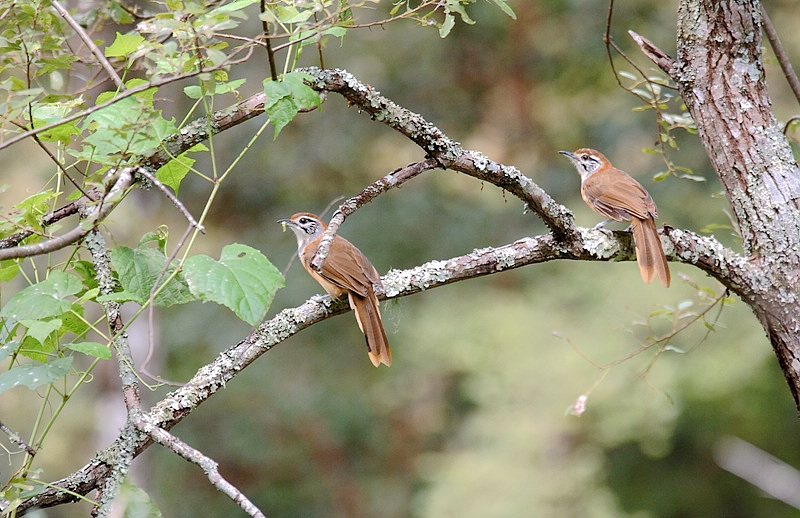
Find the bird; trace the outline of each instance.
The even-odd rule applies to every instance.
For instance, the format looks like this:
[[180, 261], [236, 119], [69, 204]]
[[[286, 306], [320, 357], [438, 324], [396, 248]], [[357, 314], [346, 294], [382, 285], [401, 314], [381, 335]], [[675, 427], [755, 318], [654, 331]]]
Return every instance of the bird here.
[[310, 265], [317, 251], [327, 225], [316, 215], [305, 212], [299, 212], [287, 219], [279, 219], [284, 231], [289, 227], [297, 237], [298, 255], [303, 266], [331, 297], [337, 299], [347, 294], [350, 307], [354, 310], [359, 327], [365, 336], [369, 358], [376, 368], [381, 364], [391, 366], [392, 358], [388, 340], [381, 319], [378, 300], [375, 294], [375, 287], [382, 287], [380, 275], [370, 261], [357, 247], [341, 236], [335, 235], [321, 271], [317, 272]]
[[558, 151], [573, 163], [581, 178], [581, 196], [589, 207], [602, 216], [617, 221], [630, 221], [639, 269], [643, 280], [649, 284], [656, 275], [664, 287], [669, 287], [671, 279], [669, 267], [655, 223], [658, 212], [654, 200], [641, 184], [628, 174], [612, 165], [602, 153], [587, 147], [572, 152]]

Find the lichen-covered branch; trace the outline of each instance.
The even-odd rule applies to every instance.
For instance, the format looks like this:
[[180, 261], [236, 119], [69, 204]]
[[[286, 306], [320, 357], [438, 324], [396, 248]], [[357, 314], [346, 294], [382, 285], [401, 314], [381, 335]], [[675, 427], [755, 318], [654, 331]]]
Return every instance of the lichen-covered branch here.
[[316, 253], [310, 264], [315, 270], [320, 271], [328, 254], [333, 239], [340, 226], [344, 222], [345, 218], [379, 195], [393, 188], [398, 187], [407, 181], [425, 171], [433, 169], [439, 166], [438, 161], [429, 158], [409, 165], [391, 172], [365, 188], [358, 194], [342, 203], [331, 219], [329, 224], [321, 240]]
[[[401, 297], [457, 282], [525, 266], [555, 260], [617, 260], [621, 258], [634, 259], [633, 248], [629, 233], [619, 232], [612, 235], [599, 230], [576, 227], [582, 246], [576, 247], [558, 240], [551, 234], [524, 238], [501, 247], [480, 249], [464, 255], [444, 260], [435, 260], [407, 270], [392, 270], [383, 277], [384, 293], [378, 293], [381, 299]], [[226, 386], [238, 373], [272, 348], [306, 328], [328, 318], [349, 311], [346, 301], [332, 301], [329, 296], [314, 297], [299, 307], [284, 309], [243, 340], [224, 351], [212, 362], [200, 368], [190, 381], [165, 397], [142, 416], [147, 422], [164, 430], [169, 430], [215, 393]], [[48, 507], [74, 501], [76, 497], [55, 488], [62, 487], [82, 496], [97, 488], [129, 450], [138, 455], [151, 444], [151, 437], [123, 434], [112, 445], [97, 453], [94, 459], [85, 466], [24, 503], [20, 508]], [[671, 229], [669, 234], [676, 256], [717, 276], [743, 267], [733, 252], [724, 248], [714, 238], [698, 236], [690, 232]]]
[[518, 197], [539, 216], [557, 237], [561, 239], [573, 237], [575, 233], [571, 212], [553, 199], [540, 187], [514, 167], [497, 163], [477, 151], [467, 150], [420, 115], [398, 105], [355, 77], [347, 71], [339, 69], [322, 69], [312, 67], [299, 70], [311, 76], [308, 82], [315, 90], [338, 93], [373, 119], [389, 126], [415, 142], [428, 156], [437, 160], [443, 168], [450, 168], [498, 186]]

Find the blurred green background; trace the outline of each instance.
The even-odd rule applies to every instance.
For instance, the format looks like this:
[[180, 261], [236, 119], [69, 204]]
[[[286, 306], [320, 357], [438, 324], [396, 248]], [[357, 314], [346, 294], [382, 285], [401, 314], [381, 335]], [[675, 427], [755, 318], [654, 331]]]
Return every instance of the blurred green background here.
[[[726, 437], [737, 436], [794, 466], [800, 466], [797, 412], [764, 332], [746, 305], [738, 301], [708, 315], [714, 331], [699, 323], [670, 341], [680, 352], [647, 350], [620, 362], [673, 324], [653, 314], [664, 308], [704, 307], [697, 286], [720, 291], [719, 285], [694, 268], [673, 264], [673, 287], [642, 284], [636, 264], [561, 262], [523, 268], [384, 303], [381, 311], [395, 358], [392, 368], [373, 369], [351, 313], [318, 324], [270, 351], [172, 431], [219, 462], [222, 473], [271, 517], [681, 517], [789, 517], [799, 512], [717, 466], [713, 452]], [[659, 157], [641, 152], [656, 140], [654, 114], [632, 110], [643, 103], [617, 86], [602, 43], [607, 1], [512, 1], [516, 22], [485, 0], [468, 7], [476, 25], [457, 24], [448, 39], [408, 21], [351, 32], [342, 44], [329, 42], [325, 65], [344, 68], [401, 105], [426, 117], [452, 138], [503, 163], [514, 165], [575, 212], [578, 224], [592, 226], [599, 220], [580, 200], [578, 175], [557, 150], [592, 146], [644, 183], [659, 205], [660, 223], [699, 231], [710, 224], [728, 225], [727, 203], [695, 137], [681, 133], [671, 159], [708, 179], [703, 183], [677, 179], [650, 181], [665, 166]], [[389, 171], [424, 157], [413, 144], [330, 95], [320, 111], [299, 116], [274, 142], [268, 130], [225, 186], [197, 251], [216, 256], [223, 245], [236, 241], [260, 248], [281, 270], [289, 263], [296, 241], [274, 221], [298, 211], [321, 211], [335, 196], [350, 196]], [[362, 249], [382, 273], [541, 233], [545, 227], [516, 198], [451, 171], [431, 171], [374, 201], [347, 220], [341, 233]], [[251, 330], [219, 306], [194, 304], [157, 311], [160, 372], [169, 379], [183, 380]], [[238, 516], [242, 511], [210, 487], [202, 471], [156, 446], [137, 459], [133, 482], [145, 488], [167, 517]], [[676, 2], [618, 1], [612, 34], [619, 45], [647, 71], [656, 72], [638, 53], [625, 31], [632, 29], [674, 54]], [[47, 481], [73, 471], [114, 436], [91, 436], [91, 425], [122, 401], [101, 402], [87, 393], [59, 425], [63, 464], [44, 466]], [[133, 247], [141, 235], [167, 219], [176, 236], [185, 223], [157, 192], [137, 192], [131, 204], [108, 223], [117, 241]], [[789, 0], [766, 2], [791, 56], [800, 56], [797, 2]], [[298, 304], [321, 290], [295, 261], [271, 313]], [[219, 163], [230, 162], [263, 121], [261, 117], [221, 134], [214, 142]], [[767, 69], [777, 117], [783, 121], [798, 111], [769, 52]], [[207, 185], [186, 181], [180, 195], [190, 209], [200, 209], [208, 193]], [[259, 91], [264, 70], [235, 70], [249, 79], [241, 94]], [[165, 109], [181, 115], [190, 102], [177, 90]], [[84, 516], [85, 505], [48, 510], [47, 516]], [[579, 396], [588, 393], [587, 411], [578, 418], [568, 411]], [[739, 247], [730, 230], [716, 231], [728, 246]], [[115, 389], [114, 366], [109, 361], [106, 384]], [[145, 340], [146, 327], [131, 329], [133, 339]], [[316, 64], [311, 50], [302, 57], [306, 65]], [[374, 17], [385, 16], [388, 5], [379, 5]], [[13, 413], [15, 404], [5, 401], [2, 410]], [[164, 390], [144, 396], [154, 402]]]

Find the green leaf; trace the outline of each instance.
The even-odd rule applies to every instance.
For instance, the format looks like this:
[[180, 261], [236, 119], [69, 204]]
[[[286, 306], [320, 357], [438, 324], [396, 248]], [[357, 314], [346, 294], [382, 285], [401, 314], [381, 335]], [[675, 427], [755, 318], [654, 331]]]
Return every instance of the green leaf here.
[[126, 57], [135, 52], [140, 44], [146, 40], [143, 37], [137, 33], [129, 34], [121, 34], [117, 31], [115, 41], [105, 49], [105, 55], [108, 57]]
[[193, 294], [203, 301], [212, 301], [230, 308], [239, 318], [252, 325], [257, 324], [265, 315], [274, 297], [276, 291], [284, 286], [284, 280], [281, 274], [260, 251], [242, 244], [232, 244], [223, 248], [219, 262], [205, 255], [191, 256], [185, 263], [184, 274]]
[[45, 364], [29, 364], [16, 366], [1, 374], [0, 375], [0, 393], [23, 384], [32, 391], [41, 386], [53, 383], [67, 374], [72, 364], [73, 357], [64, 357], [55, 359]]
[[439, 34], [441, 38], [447, 37], [455, 24], [455, 17], [449, 13], [445, 15], [445, 19], [439, 28]]
[[180, 184], [196, 161], [196, 160], [187, 156], [187, 151], [179, 155], [165, 164], [156, 171], [156, 178], [165, 185], [172, 188], [177, 196]]
[[[167, 266], [167, 258], [162, 251], [151, 248], [139, 247], [135, 249], [120, 246], [111, 250], [111, 260], [118, 274], [120, 283], [129, 298], [125, 299], [134, 301], [142, 305], [146, 304], [157, 279], [161, 277], [160, 286], [176, 271], [174, 266]], [[182, 275], [178, 274], [162, 290], [155, 298], [155, 305], [162, 307], [166, 307], [176, 304], [182, 304], [194, 300]], [[110, 300], [100, 296], [97, 300]]]
[[31, 320], [40, 320], [61, 315], [71, 309], [71, 303], [63, 298], [78, 292], [82, 289], [82, 283], [77, 277], [60, 271], [53, 271], [47, 279], [41, 282], [25, 288], [14, 295], [0, 311], [0, 317], [13, 319], [14, 321]]
[[503, 0], [492, 0], [504, 13], [514, 20], [517, 20], [516, 15], [509, 5]]
[[275, 81], [270, 79], [264, 82], [264, 91], [267, 97], [265, 105], [265, 109], [270, 119], [274, 126], [274, 139], [277, 139], [280, 132], [296, 115], [299, 110], [293, 99], [290, 91], [287, 85], [281, 81]]
[[107, 344], [105, 344], [94, 342], [81, 342], [79, 343], [70, 343], [65, 345], [65, 347], [78, 352], [102, 359], [111, 359], [111, 351]]
[[116, 501], [125, 503], [123, 518], [162, 518], [162, 514], [157, 506], [145, 491], [132, 483], [126, 478], [121, 485], [120, 495]]
[[0, 261], [0, 282], [4, 282], [9, 281], [15, 278], [19, 272], [19, 263], [14, 259], [9, 259], [7, 260]]
[[314, 107], [319, 107], [321, 103], [319, 93], [306, 84], [304, 80], [311, 79], [310, 75], [299, 72], [292, 72], [283, 75], [283, 81], [287, 88], [289, 93], [297, 107], [306, 109]]
[[200, 99], [202, 96], [202, 88], [198, 85], [190, 85], [185, 87], [184, 87], [183, 91], [186, 96], [192, 99]]
[[27, 335], [35, 339], [43, 344], [50, 335], [56, 331], [60, 330], [63, 324], [62, 319], [52, 319], [47, 321], [35, 320], [21, 320], [20, 323], [27, 328]]

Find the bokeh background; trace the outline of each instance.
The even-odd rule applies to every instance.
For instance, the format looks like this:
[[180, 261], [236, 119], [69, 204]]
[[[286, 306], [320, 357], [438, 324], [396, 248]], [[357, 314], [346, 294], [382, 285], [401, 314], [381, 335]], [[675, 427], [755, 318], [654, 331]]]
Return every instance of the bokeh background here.
[[[352, 314], [330, 319], [298, 334], [268, 353], [172, 431], [219, 462], [222, 473], [271, 517], [375, 517], [790, 517], [799, 512], [718, 466], [734, 436], [800, 468], [797, 412], [764, 332], [746, 305], [737, 300], [708, 314], [710, 328], [700, 322], [671, 340], [674, 350], [657, 354], [647, 340], [672, 328], [668, 310], [701, 311], [707, 302], [698, 287], [720, 292], [720, 285], [694, 268], [673, 264], [673, 287], [643, 284], [634, 263], [559, 262], [522, 268], [384, 303], [382, 309], [395, 360], [391, 369], [371, 367]], [[665, 167], [661, 157], [642, 152], [658, 139], [653, 112], [634, 110], [643, 103], [616, 84], [602, 40], [608, 5], [602, 1], [511, 1], [515, 22], [486, 0], [467, 6], [476, 25], [457, 24], [448, 38], [409, 21], [355, 31], [325, 48], [326, 66], [343, 67], [401, 105], [425, 116], [452, 138], [520, 170], [575, 212], [578, 224], [592, 226], [599, 220], [580, 200], [578, 175], [557, 150], [594, 146], [643, 183], [659, 204], [660, 223], [699, 231], [716, 225], [715, 235], [735, 249], [739, 245], [726, 214], [728, 208], [695, 136], [680, 132], [669, 158], [707, 179], [704, 183], [675, 178], [651, 181]], [[321, 211], [336, 197], [353, 195], [373, 180], [424, 155], [413, 144], [331, 95], [319, 111], [297, 117], [274, 142], [268, 130], [227, 181], [196, 250], [216, 257], [221, 246], [237, 241], [259, 248], [282, 270], [290, 263], [296, 242], [274, 222], [297, 211]], [[360, 247], [381, 272], [446, 258], [543, 232], [545, 227], [512, 196], [451, 171], [431, 171], [376, 200], [348, 219], [341, 233]], [[168, 379], [184, 380], [251, 330], [220, 306], [196, 303], [156, 313], [159, 370]], [[168, 517], [238, 516], [242, 511], [210, 487], [201, 470], [154, 446], [137, 459], [133, 478]], [[71, 473], [116, 435], [97, 431], [120, 412], [113, 361], [96, 381], [111, 394], [86, 392], [73, 403], [48, 448], [64, 450], [42, 465], [46, 481]], [[657, 73], [637, 52], [626, 31], [631, 28], [673, 54], [677, 1], [632, 0], [616, 4], [611, 36], [645, 71]], [[107, 224], [116, 242], [130, 246], [166, 220], [176, 238], [184, 227], [179, 215], [157, 192], [138, 192]], [[766, 2], [790, 55], [800, 56], [799, 10], [795, 0]], [[321, 290], [295, 260], [270, 314], [300, 303]], [[260, 117], [214, 138], [218, 163], [229, 163], [264, 121]], [[777, 118], [784, 121], [799, 110], [767, 48], [767, 70]], [[201, 209], [209, 187], [190, 178], [181, 186], [181, 197], [190, 209]], [[245, 97], [260, 90], [263, 68], [235, 70], [249, 80], [240, 91]], [[178, 89], [163, 102], [166, 113], [183, 114], [191, 102]], [[5, 393], [0, 410], [26, 423], [24, 403]], [[86, 515], [87, 505], [47, 510], [47, 517]], [[588, 394], [585, 413], [577, 418], [569, 410], [581, 394]], [[148, 332], [143, 319], [130, 335], [143, 346]], [[385, 16], [389, 5], [375, 5], [374, 19]], [[301, 61], [314, 66], [316, 53], [308, 50]], [[166, 388], [143, 396], [155, 402]], [[619, 69], [634, 71], [617, 57]], [[42, 178], [50, 167], [42, 160]]]

